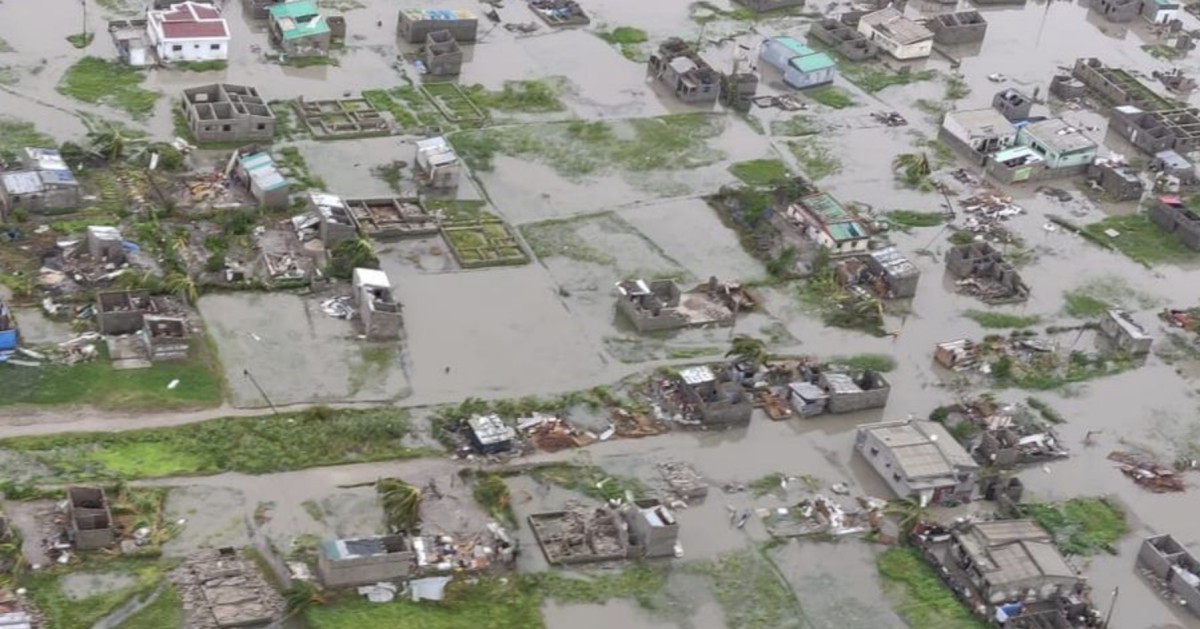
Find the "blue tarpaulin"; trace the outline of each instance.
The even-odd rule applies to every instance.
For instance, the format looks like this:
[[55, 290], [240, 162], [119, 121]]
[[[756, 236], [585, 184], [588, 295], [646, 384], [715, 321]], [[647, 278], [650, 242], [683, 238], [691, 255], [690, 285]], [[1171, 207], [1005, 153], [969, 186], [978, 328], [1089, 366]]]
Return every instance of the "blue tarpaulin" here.
[[0, 352], [16, 350], [17, 345], [17, 330], [5, 330], [0, 332]]

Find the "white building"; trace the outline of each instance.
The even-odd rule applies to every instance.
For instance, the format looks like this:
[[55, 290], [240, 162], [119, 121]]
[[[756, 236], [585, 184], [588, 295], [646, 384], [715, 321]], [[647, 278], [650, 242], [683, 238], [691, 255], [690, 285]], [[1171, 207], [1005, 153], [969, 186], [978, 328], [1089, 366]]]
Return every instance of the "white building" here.
[[147, 15], [147, 33], [154, 50], [161, 62], [227, 60], [230, 37], [227, 23], [221, 16], [219, 10], [213, 5], [190, 2], [184, 2], [163, 10], [148, 10]]
[[899, 497], [917, 496], [922, 505], [938, 503], [954, 498], [969, 498], [974, 487], [979, 466], [966, 451], [940, 423], [921, 420], [902, 420], [858, 425], [855, 448], [887, 484]]
[[903, 60], [925, 58], [931, 56], [934, 33], [922, 24], [908, 18], [894, 8], [889, 7], [863, 16], [858, 23], [858, 31], [896, 59]]
[[457, 187], [461, 171], [461, 163], [455, 152], [448, 142], [442, 137], [435, 137], [416, 142], [417, 150], [415, 164], [419, 182], [428, 187], [438, 189], [448, 189]]

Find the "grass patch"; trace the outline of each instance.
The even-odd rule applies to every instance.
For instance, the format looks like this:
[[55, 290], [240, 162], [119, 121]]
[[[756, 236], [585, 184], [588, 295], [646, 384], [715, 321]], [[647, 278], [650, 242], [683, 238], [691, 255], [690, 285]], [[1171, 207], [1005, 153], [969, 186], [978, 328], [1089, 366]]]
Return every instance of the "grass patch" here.
[[1140, 47], [1153, 57], [1159, 59], [1169, 61], [1180, 59], [1186, 56], [1186, 52], [1180, 50], [1174, 47], [1161, 44], [1147, 44]]
[[[1092, 239], [1108, 243], [1138, 263], [1149, 266], [1161, 263], [1175, 263], [1191, 261], [1197, 259], [1197, 253], [1185, 246], [1179, 238], [1155, 225], [1144, 212], [1122, 216], [1111, 216], [1083, 227], [1083, 232]], [[1113, 239], [1104, 233], [1111, 228], [1120, 234]]]
[[1074, 498], [1062, 503], [1035, 503], [1022, 506], [1029, 515], [1052, 534], [1058, 547], [1067, 555], [1092, 555], [1102, 551], [1116, 555], [1115, 542], [1128, 532], [1125, 512], [1103, 496], [1086, 498]]
[[875, 93], [892, 86], [907, 85], [913, 83], [931, 80], [938, 76], [935, 70], [909, 71], [893, 71], [879, 63], [849, 61], [838, 57], [838, 70], [842, 76], [868, 93]]
[[736, 5], [731, 9], [725, 9], [707, 1], [702, 0], [689, 5], [689, 17], [698, 24], [703, 24], [722, 19], [733, 21], [749, 22], [758, 20], [760, 15], [751, 9]]
[[949, 75], [945, 81], [945, 91], [944, 98], [948, 101], [960, 100], [971, 94], [971, 89], [966, 83], [963, 77], [956, 75]]
[[868, 353], [848, 356], [836, 356], [828, 360], [828, 364], [844, 366], [855, 370], [870, 371], [885, 373], [892, 371], [896, 368], [897, 364], [894, 358], [886, 354], [875, 354]]
[[963, 316], [974, 321], [985, 328], [1028, 328], [1041, 322], [1041, 317], [1034, 315], [1020, 315], [993, 311], [967, 310]]
[[566, 89], [568, 83], [565, 78], [557, 77], [549, 79], [505, 81], [501, 91], [488, 91], [481, 85], [475, 85], [465, 88], [464, 92], [481, 108], [510, 112], [535, 113], [549, 113], [563, 111], [567, 109], [559, 97]]
[[615, 573], [609, 572], [591, 575], [585, 578], [566, 576], [556, 571], [542, 572], [522, 577], [522, 587], [533, 590], [545, 597], [564, 604], [600, 604], [613, 599], [633, 599], [643, 608], [654, 608], [656, 596], [666, 585], [666, 573], [663, 568], [638, 564]]
[[182, 601], [176, 588], [169, 584], [152, 603], [119, 625], [120, 629], [161, 629], [184, 626]]
[[473, 494], [476, 500], [488, 513], [493, 519], [510, 527], [516, 527], [518, 523], [515, 513], [512, 507], [510, 491], [501, 476], [494, 474], [485, 474], [476, 480], [473, 490]]
[[351, 592], [334, 604], [313, 606], [304, 613], [311, 629], [357, 629], [380, 627], [391, 629], [473, 629], [479, 627], [494, 629], [537, 629], [545, 626], [540, 614], [540, 601], [535, 592], [528, 588], [521, 588], [519, 579], [513, 579], [506, 583], [496, 578], [482, 578], [471, 584], [459, 578], [447, 586], [446, 599], [440, 602], [413, 602], [402, 596], [389, 604], [375, 604]]
[[920, 228], [937, 226], [942, 224], [945, 220], [945, 215], [941, 212], [926, 212], [910, 210], [894, 210], [886, 214], [886, 218], [889, 224], [905, 228]]
[[523, 236], [535, 254], [540, 258], [560, 256], [583, 262], [587, 262], [604, 266], [616, 266], [619, 260], [607, 250], [591, 245], [585, 238], [578, 234], [579, 218], [553, 219], [523, 226], [520, 229]]
[[326, 185], [323, 179], [311, 173], [304, 157], [296, 147], [285, 147], [279, 150], [279, 165], [288, 170], [289, 178], [296, 182], [301, 189], [309, 189], [324, 190]]
[[7, 117], [0, 116], [0, 153], [14, 153], [22, 151], [24, 147], [55, 147], [56, 143], [53, 138], [46, 134], [38, 131], [34, 123]]
[[1077, 290], [1064, 293], [1066, 314], [1079, 318], [1093, 318], [1101, 316], [1113, 306], [1098, 298]]
[[797, 137], [817, 134], [819, 131], [818, 127], [814, 124], [813, 117], [809, 116], [798, 115], [790, 118], [773, 120], [770, 125], [771, 135]]
[[110, 61], [90, 56], [82, 59], [68, 69], [57, 87], [59, 93], [83, 102], [107, 105], [127, 112], [136, 118], [144, 117], [152, 112], [160, 94], [140, 87], [145, 78], [144, 72], [126, 66], [118, 61]]
[[[70, 572], [60, 568], [38, 571], [27, 576], [23, 584], [27, 589], [30, 597], [47, 619], [47, 629], [70, 629], [90, 627], [131, 599], [144, 597], [153, 591], [164, 578], [164, 568], [156, 562], [142, 560], [118, 559], [104, 564], [103, 568], [90, 569], [81, 573], [101, 575], [114, 574], [131, 576], [135, 579], [135, 584], [101, 594], [77, 599], [69, 596], [60, 588], [60, 579]], [[75, 574], [82, 574], [76, 569]], [[171, 625], [157, 625], [163, 627]]]
[[667, 350], [666, 358], [678, 360], [722, 355], [726, 348], [714, 346], [702, 346], [700, 347], [672, 348]]
[[716, 560], [699, 563], [685, 564], [685, 571], [709, 578], [714, 596], [724, 613], [724, 626], [730, 629], [801, 629], [809, 625], [794, 592], [766, 554], [753, 550], [720, 555]]
[[589, 497], [599, 500], [624, 500], [629, 493], [636, 499], [646, 497], [648, 488], [636, 478], [613, 475], [595, 465], [579, 465], [568, 463], [552, 463], [538, 466], [529, 471], [529, 476], [538, 482], [555, 485], [568, 490], [579, 492]]
[[851, 95], [836, 87], [832, 86], [827, 86], [811, 90], [805, 92], [805, 96], [820, 104], [835, 109], [843, 109], [856, 105]]
[[600, 30], [596, 32], [597, 36], [618, 48], [623, 56], [634, 62], [645, 62], [647, 58], [642, 45], [649, 40], [645, 31], [637, 28], [625, 26], [620, 26], [610, 30]]
[[7, 41], [0, 37], [0, 53], [8, 53], [15, 52], [15, 50]]
[[95, 33], [78, 33], [70, 35], [65, 38], [74, 48], [79, 49], [85, 48], [91, 44], [94, 39]]
[[109, 433], [65, 433], [51, 436], [23, 437], [0, 441], [0, 448], [31, 456], [59, 479], [114, 478], [132, 479], [236, 471], [254, 474], [357, 462], [410, 458], [427, 454], [422, 450], [408, 447], [402, 442], [411, 433], [407, 413], [400, 410], [335, 411], [320, 406], [306, 411], [254, 418], [223, 418], [182, 426]]
[[1065, 419], [1057, 410], [1041, 399], [1034, 397], [1028, 397], [1025, 402], [1029, 407], [1037, 411], [1044, 420], [1053, 424], [1060, 424], [1065, 423]]
[[986, 625], [973, 616], [945, 585], [933, 570], [923, 559], [919, 551], [906, 547], [893, 547], [877, 556], [877, 568], [884, 581], [884, 589], [894, 608], [909, 626], [925, 629], [947, 629], [972, 628], [983, 629]]
[[191, 61], [177, 62], [171, 65], [175, 68], [184, 71], [199, 72], [219, 71], [227, 69], [228, 63], [224, 60], [205, 60], [203, 61]]
[[775, 159], [760, 159], [731, 164], [729, 170], [732, 174], [746, 184], [752, 186], [770, 186], [787, 179], [790, 175], [782, 161]]
[[328, 55], [309, 55], [305, 56], [285, 56], [281, 61], [282, 65], [299, 68], [323, 66], [340, 66], [340, 61], [335, 57]]
[[788, 146], [800, 167], [810, 181], [816, 181], [841, 172], [842, 168], [842, 161], [823, 143], [813, 139], [810, 140], [788, 142]]
[[1065, 305], [1063, 310], [1070, 316], [1082, 319], [1093, 319], [1103, 315], [1106, 311], [1115, 308], [1129, 308], [1133, 307], [1148, 308], [1156, 305], [1156, 301], [1152, 296], [1139, 292], [1128, 284], [1124, 279], [1114, 276], [1108, 276], [1087, 281], [1075, 289], [1064, 292]]

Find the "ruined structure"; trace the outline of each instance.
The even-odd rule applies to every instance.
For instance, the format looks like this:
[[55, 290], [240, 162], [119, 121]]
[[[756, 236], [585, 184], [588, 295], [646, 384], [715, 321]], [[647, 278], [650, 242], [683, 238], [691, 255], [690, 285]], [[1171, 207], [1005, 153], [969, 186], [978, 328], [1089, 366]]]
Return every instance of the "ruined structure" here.
[[805, 4], [805, 0], [737, 0], [738, 3], [752, 10], [759, 12], [765, 12], [794, 7], [803, 7]]
[[252, 19], [259, 20], [266, 20], [269, 16], [269, 10], [272, 6], [287, 1], [285, 0], [242, 0], [243, 9]]
[[1110, 346], [1118, 351], [1133, 355], [1144, 355], [1149, 353], [1153, 342], [1153, 337], [1149, 335], [1141, 325], [1134, 321], [1132, 317], [1128, 312], [1118, 309], [1112, 309], [1107, 311], [1100, 321], [1099, 330]]
[[1179, 597], [1192, 614], [1200, 615], [1200, 564], [1192, 553], [1188, 550], [1171, 535], [1158, 535], [1144, 539], [1137, 557], [1138, 563], [1145, 568], [1168, 589]]
[[869, 41], [867, 37], [851, 26], [839, 19], [825, 18], [813, 22], [810, 27], [809, 35], [815, 38], [822, 43], [832, 48], [839, 54], [853, 61], [860, 61], [873, 58], [878, 54], [878, 47]]
[[147, 290], [119, 291], [101, 292], [97, 294], [96, 308], [98, 328], [102, 334], [117, 335], [135, 333], [143, 328], [145, 316], [159, 314], [159, 309]]
[[401, 305], [393, 298], [390, 281], [384, 272], [376, 269], [356, 268], [353, 272], [353, 293], [355, 305], [358, 310], [366, 337], [370, 340], [383, 340], [399, 338], [402, 324]]
[[83, 202], [79, 184], [58, 151], [53, 149], [25, 147], [22, 157], [22, 169], [0, 173], [0, 219], [7, 220], [12, 219], [12, 213], [19, 210], [25, 213], [35, 214], [76, 208]]
[[68, 535], [78, 550], [94, 550], [112, 546], [116, 541], [111, 513], [105, 493], [102, 488], [86, 487], [68, 487], [67, 492]]
[[955, 582], [965, 582], [970, 588], [974, 598], [987, 604], [988, 610], [1018, 602], [1018, 608], [1028, 608], [1026, 612], [1032, 616], [1044, 607], [1055, 608], [1061, 599], [1079, 593], [1086, 583], [1079, 571], [1069, 564], [1055, 546], [1051, 535], [1032, 520], [997, 520], [988, 522], [975, 522], [952, 532], [950, 542], [941, 558], [942, 567], [955, 577]]
[[1107, 197], [1115, 201], [1126, 201], [1139, 199], [1143, 195], [1144, 187], [1136, 169], [1124, 163], [1105, 161], [1098, 161], [1087, 168], [1087, 177], [1102, 190]]
[[786, 216], [802, 233], [808, 239], [826, 248], [834, 255], [868, 251], [869, 235], [864, 225], [852, 214], [828, 193], [822, 192], [802, 197], [787, 207]]
[[292, 219], [293, 227], [296, 231], [299, 239], [303, 242], [314, 236], [319, 238], [327, 251], [332, 250], [338, 243], [356, 238], [358, 234], [356, 222], [349, 209], [347, 202], [340, 197], [327, 193], [314, 191], [309, 193], [306, 213]]
[[1176, 185], [1183, 186], [1194, 185], [1197, 181], [1196, 169], [1192, 163], [1175, 151], [1163, 151], [1155, 154], [1149, 168], [1151, 172], [1158, 173], [1161, 178], [1174, 178]]
[[432, 236], [439, 232], [439, 221], [437, 217], [429, 213], [418, 197], [405, 198], [384, 197], [378, 198], [346, 199], [346, 206], [354, 222], [363, 235], [381, 241], [389, 241], [407, 238]]
[[143, 317], [143, 328], [140, 333], [147, 357], [152, 362], [157, 362], [187, 359], [190, 350], [189, 337], [186, 321], [180, 318], [148, 315]]
[[506, 423], [496, 414], [480, 416], [473, 416], [466, 421], [471, 444], [476, 451], [482, 454], [493, 454], [511, 450], [517, 433], [514, 428]]
[[330, 540], [320, 542], [318, 553], [317, 573], [323, 585], [328, 588], [350, 587], [408, 578], [416, 569], [416, 555], [408, 538], [400, 535]]
[[1041, 431], [1023, 430], [1012, 424], [988, 428], [982, 433], [976, 453], [981, 463], [1000, 469], [1010, 468], [1021, 465], [1033, 464], [1068, 456], [1067, 452], [1059, 445], [1057, 436], [1051, 431]]
[[871, 42], [898, 60], [925, 58], [931, 55], [934, 34], [925, 26], [904, 16], [901, 12], [891, 6], [862, 16], [859, 21], [857, 29]]
[[1132, 21], [1138, 17], [1141, 13], [1142, 0], [1097, 0], [1092, 6], [1094, 10], [1110, 22], [1117, 23], [1127, 23]]
[[882, 299], [905, 299], [915, 296], [920, 274], [915, 265], [892, 244], [882, 248], [871, 251], [864, 255], [855, 255], [840, 259], [835, 262], [835, 275], [840, 284], [849, 288], [862, 288]]
[[1160, 95], [1124, 70], [1105, 66], [1101, 61], [1095, 58], [1078, 58], [1074, 64], [1071, 75], [1089, 89], [1095, 92], [1105, 101], [1114, 106], [1131, 105], [1147, 111], [1158, 111], [1176, 109], [1179, 104]]
[[768, 39], [763, 43], [759, 53], [759, 59], [782, 73], [784, 82], [791, 87], [802, 89], [832, 82], [836, 74], [836, 64], [827, 54], [817, 52], [793, 38], [785, 35]]
[[639, 332], [665, 330], [707, 325], [728, 326], [732, 325], [737, 314], [755, 309], [757, 304], [738, 284], [720, 282], [712, 276], [709, 281], [685, 292], [672, 280], [626, 280], [616, 285], [618, 311], [622, 313]]
[[1029, 289], [1017, 272], [990, 243], [984, 241], [955, 246], [948, 251], [946, 257], [946, 269], [957, 281], [960, 291], [975, 295], [986, 303], [993, 304], [1021, 302], [1028, 298]]
[[269, 28], [272, 43], [286, 54], [301, 56], [328, 55], [333, 33], [315, 2], [311, 0], [290, 0], [281, 4], [277, 4], [269, 8]]
[[885, 407], [890, 393], [890, 385], [880, 373], [867, 370], [855, 376], [848, 373], [824, 371], [818, 375], [816, 383], [828, 396], [827, 409], [829, 413], [838, 414]]
[[1057, 74], [1052, 77], [1049, 88], [1049, 94], [1063, 100], [1068, 101], [1084, 97], [1087, 93], [1087, 86], [1081, 81], [1069, 74]]
[[972, 367], [977, 362], [979, 355], [979, 349], [975, 342], [969, 339], [957, 339], [950, 341], [941, 342], [935, 345], [934, 360], [944, 368], [958, 371]]
[[978, 11], [968, 10], [959, 12], [935, 14], [927, 23], [933, 34], [934, 42], [944, 45], [956, 45], [981, 42], [985, 37], [988, 23]]
[[1010, 147], [1016, 142], [1017, 130], [1007, 117], [993, 108], [947, 112], [938, 133], [938, 140], [944, 143], [975, 164], [982, 164], [988, 155]]
[[302, 96], [293, 101], [293, 108], [305, 126], [315, 139], [343, 139], [389, 135], [393, 131], [387, 119], [366, 100], [361, 98], [347, 99], [307, 100]]
[[828, 406], [829, 394], [817, 384], [806, 381], [799, 381], [788, 384], [788, 401], [795, 413], [803, 417], [812, 417], [825, 413]]
[[399, 10], [397, 32], [401, 39], [411, 44], [420, 44], [425, 42], [429, 33], [437, 31], [448, 31], [457, 42], [475, 42], [478, 30], [478, 18], [468, 10], [422, 9], [409, 8]]
[[661, 44], [657, 52], [651, 55], [648, 64], [649, 72], [653, 78], [671, 90], [678, 99], [689, 104], [707, 104], [716, 102], [719, 98], [721, 79], [718, 73], [692, 49], [691, 45], [678, 38], [671, 38]]
[[1145, 153], [1153, 155], [1168, 150], [1180, 153], [1190, 153], [1200, 148], [1200, 109], [1184, 108], [1167, 110], [1147, 111], [1132, 105], [1123, 105], [1112, 108], [1110, 129]]
[[552, 27], [583, 26], [590, 23], [590, 19], [576, 0], [529, 0], [530, 9]]
[[212, 84], [183, 90], [182, 106], [184, 118], [194, 138], [201, 143], [253, 142], [268, 141], [274, 138], [275, 115], [254, 87], [226, 84]]
[[286, 606], [282, 598], [266, 580], [253, 563], [243, 558], [235, 548], [226, 547], [218, 549], [201, 551], [189, 557], [185, 563], [169, 575], [169, 579], [177, 586], [187, 611], [188, 627], [196, 629], [219, 629], [268, 625], [282, 616]]
[[1026, 120], [1030, 117], [1033, 104], [1033, 100], [1015, 88], [1007, 88], [995, 94], [992, 103], [993, 108], [1010, 121]]
[[415, 173], [417, 181], [424, 186], [436, 189], [452, 189], [457, 187], [461, 175], [462, 165], [455, 151], [443, 137], [436, 137], [418, 141], [416, 145]]
[[119, 265], [125, 262], [126, 254], [123, 244], [123, 240], [120, 232], [116, 227], [108, 226], [88, 226], [86, 239], [88, 252], [94, 263]]
[[752, 72], [734, 72], [721, 75], [722, 83], [720, 89], [720, 97], [722, 104], [737, 111], [745, 112], [749, 110], [756, 96], [759, 80], [758, 75]]
[[431, 31], [426, 37], [423, 53], [423, 61], [430, 76], [455, 76], [460, 74], [464, 59], [464, 53], [449, 30]]
[[979, 466], [974, 460], [940, 423], [921, 420], [900, 420], [858, 425], [854, 447], [899, 497], [916, 496], [922, 505], [937, 504], [947, 501], [969, 499], [973, 491]]
[[1178, 197], [1170, 196], [1161, 196], [1150, 205], [1148, 216], [1156, 225], [1169, 232], [1175, 233], [1186, 246], [1194, 250], [1200, 251], [1200, 216], [1185, 206]]
[[674, 557], [677, 553], [679, 525], [673, 512], [656, 499], [636, 501], [621, 512], [626, 522], [629, 537], [628, 556], [638, 558], [642, 557], [649, 558]]
[[744, 390], [735, 370], [728, 365], [715, 369], [705, 366], [697, 366], [680, 370], [678, 386], [679, 399], [676, 410], [683, 415], [684, 423], [692, 423], [708, 427], [722, 427], [748, 425], [753, 409], [753, 400]]
[[612, 510], [605, 508], [586, 509], [581, 507], [565, 511], [533, 514], [528, 517], [529, 524], [548, 562], [552, 565], [567, 565], [624, 559], [628, 557], [628, 543], [619, 518]]
[[114, 20], [108, 22], [108, 30], [121, 60], [132, 67], [144, 67], [153, 63], [153, 56], [152, 49], [147, 32], [147, 19], [135, 19], [133, 20]]
[[262, 207], [275, 208], [286, 207], [290, 201], [288, 180], [279, 171], [270, 155], [264, 152], [255, 152], [237, 158], [233, 174], [234, 178], [240, 182], [258, 202]]

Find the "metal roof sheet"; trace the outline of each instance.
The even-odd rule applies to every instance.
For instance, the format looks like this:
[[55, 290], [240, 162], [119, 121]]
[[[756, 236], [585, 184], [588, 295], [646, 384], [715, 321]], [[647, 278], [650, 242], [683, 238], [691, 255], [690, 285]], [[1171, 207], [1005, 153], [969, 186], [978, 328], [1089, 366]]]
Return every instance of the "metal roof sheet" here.
[[789, 61], [790, 65], [803, 72], [813, 72], [827, 69], [835, 67], [835, 62], [826, 53], [813, 53], [794, 58]]
[[3, 173], [0, 177], [0, 181], [8, 193], [13, 195], [28, 194], [38, 192], [44, 189], [42, 181], [37, 172], [33, 171], [18, 171], [14, 172]]
[[788, 49], [797, 56], [811, 55], [815, 53], [811, 48], [792, 37], [788, 36], [778, 36], [770, 39], [769, 41]]

